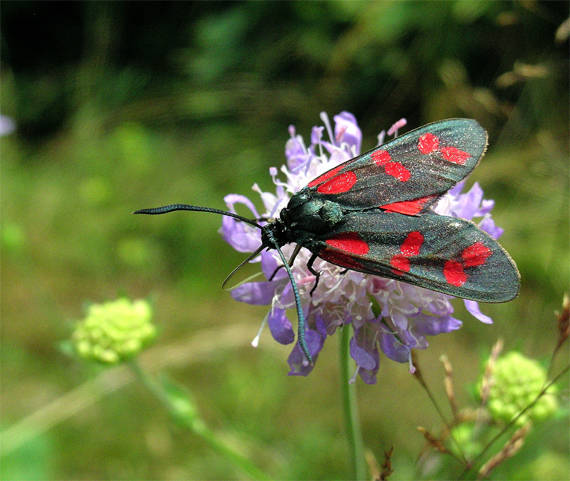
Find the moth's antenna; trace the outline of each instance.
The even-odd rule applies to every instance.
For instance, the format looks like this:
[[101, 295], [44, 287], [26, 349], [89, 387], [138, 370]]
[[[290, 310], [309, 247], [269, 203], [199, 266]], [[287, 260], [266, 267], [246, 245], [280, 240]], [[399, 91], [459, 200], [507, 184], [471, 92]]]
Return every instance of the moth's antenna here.
[[[258, 228], [266, 233], [269, 240], [278, 253], [288, 274], [292, 287], [295, 300], [298, 317], [298, 340], [300, 347], [310, 364], [314, 364], [305, 339], [305, 320], [301, 305], [298, 289], [289, 265], [279, 246], [270, 230], [266, 230], [259, 224], [255, 220], [246, 218], [234, 213], [213, 208], [183, 204], [172, 204], [170, 205], [155, 208], [141, 209], [134, 212], [136, 214], [158, 215], [180, 210], [194, 211], [199, 212], [207, 212], [232, 217], [236, 219]], [[262, 245], [254, 253], [247, 258], [235, 269], [229, 275], [224, 282], [223, 286], [231, 276], [244, 264], [258, 255], [268, 245]]]
[[302, 351], [311, 365], [314, 364], [305, 339], [305, 320], [301, 305], [300, 297], [298, 291], [297, 285], [289, 265], [286, 259], [274, 237], [271, 231], [267, 230], [266, 233], [269, 240], [277, 251], [281, 259], [290, 279], [295, 301], [298, 318], [298, 341]]
[[227, 283], [236, 272], [244, 265], [259, 255], [263, 249], [267, 247], [267, 246], [262, 244], [258, 249], [245, 259], [229, 273], [222, 283], [222, 288], [226, 288], [225, 287]]
[[[231, 217], [243, 222], [244, 222], [263, 230], [263, 227], [254, 220], [246, 218], [234, 213], [208, 207], [196, 206], [184, 204], [173, 204], [155, 208], [141, 209], [134, 212], [135, 214], [159, 215], [175, 211], [182, 210], [213, 213]], [[267, 246], [261, 245], [256, 251], [244, 260], [227, 276], [222, 285], [223, 289], [227, 282], [235, 273], [240, 268], [258, 255]]]
[[213, 208], [189, 205], [185, 204], [173, 204], [155, 208], [141, 209], [134, 212], [136, 214], [158, 215], [180, 210], [215, 213], [218, 214], [235, 218], [241, 221], [256, 227], [262, 230], [262, 226], [258, 224], [255, 220], [246, 218], [237, 214]]

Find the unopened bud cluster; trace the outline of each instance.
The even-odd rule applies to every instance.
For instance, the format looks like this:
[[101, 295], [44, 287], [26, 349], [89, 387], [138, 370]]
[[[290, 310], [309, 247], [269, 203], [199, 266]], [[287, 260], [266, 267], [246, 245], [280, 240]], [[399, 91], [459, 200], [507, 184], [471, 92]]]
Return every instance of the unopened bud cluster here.
[[[537, 362], [513, 351], [499, 358], [494, 365], [488, 401], [488, 410], [493, 418], [500, 421], [508, 422], [534, 401], [544, 387], [547, 381], [546, 370]], [[523, 425], [530, 421], [538, 421], [548, 418], [556, 411], [558, 404], [555, 394], [556, 386], [551, 386], [545, 394], [541, 396], [533, 407], [520, 416], [516, 422], [517, 426]]]
[[116, 364], [132, 357], [139, 353], [156, 336], [156, 327], [151, 323], [152, 311], [150, 304], [145, 300], [138, 300], [132, 301], [124, 297], [116, 300], [100, 304], [94, 304], [89, 307], [86, 317], [77, 324], [72, 339], [75, 349], [79, 356], [85, 359], [93, 360], [107, 364]]

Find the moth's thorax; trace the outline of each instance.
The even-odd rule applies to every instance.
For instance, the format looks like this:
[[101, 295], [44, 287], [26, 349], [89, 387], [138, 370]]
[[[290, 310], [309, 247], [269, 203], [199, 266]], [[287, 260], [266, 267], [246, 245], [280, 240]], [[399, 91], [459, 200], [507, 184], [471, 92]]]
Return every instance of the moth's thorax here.
[[297, 233], [318, 234], [322, 234], [328, 231], [342, 220], [343, 216], [343, 211], [341, 207], [338, 203], [321, 199], [315, 199], [308, 190], [304, 189], [292, 197], [287, 207], [282, 210], [280, 214], [280, 221], [286, 226], [288, 230]]

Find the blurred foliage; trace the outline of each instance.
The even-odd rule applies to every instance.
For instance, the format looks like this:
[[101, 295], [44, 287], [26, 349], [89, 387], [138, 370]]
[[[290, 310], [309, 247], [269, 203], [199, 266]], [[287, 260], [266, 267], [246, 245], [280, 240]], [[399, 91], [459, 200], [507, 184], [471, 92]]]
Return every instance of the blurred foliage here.
[[[259, 350], [220, 342], [225, 328], [244, 324], [253, 337], [266, 308], [235, 304], [218, 284], [241, 257], [218, 238], [219, 219], [197, 214], [144, 219], [129, 215], [134, 209], [181, 201], [222, 208], [225, 193], [247, 193], [254, 182], [271, 189], [267, 168], [281, 165], [289, 123], [307, 138], [320, 113], [354, 112], [364, 130], [364, 146], [373, 146], [377, 132], [404, 116], [411, 128], [443, 117], [474, 117], [491, 132], [488, 154], [472, 176], [498, 204], [493, 215], [505, 231], [502, 241], [519, 265], [523, 283], [520, 297], [511, 303], [483, 307], [497, 322], [491, 327], [480, 325], [457, 306], [465, 327], [458, 333], [433, 339], [429, 350], [420, 354], [425, 377], [437, 384], [441, 379], [437, 357], [445, 351], [456, 367], [458, 384], [474, 378], [480, 354], [498, 337], [531, 357], [547, 356], [555, 343], [553, 314], [569, 284], [568, 215], [568, 35], [561, 26], [568, 16], [567, 2], [457, 0], [442, 2], [355, 1], [289, 2], [2, 2], [0, 112], [16, 120], [16, 132], [0, 139], [2, 206], [2, 406], [4, 426], [46, 409], [91, 376], [55, 348], [68, 334], [85, 301], [101, 302], [126, 292], [130, 297], [154, 297], [164, 356], [162, 363], [176, 379], [190, 387], [210, 426], [245, 444], [267, 471], [282, 479], [344, 478], [348, 468], [339, 410], [338, 380], [334, 348], [326, 350], [310, 378], [287, 378], [285, 362], [288, 349], [273, 345], [266, 332]], [[236, 479], [240, 476], [198, 441], [177, 429], [142, 390], [128, 386], [82, 410], [69, 405], [68, 416], [18, 449], [2, 467], [2, 479]], [[418, 478], [414, 463], [423, 443], [414, 426], [429, 425], [437, 416], [402, 365], [383, 360], [377, 387], [358, 386], [365, 442], [377, 456], [394, 444], [393, 480]], [[568, 432], [556, 424], [532, 434], [516, 463], [509, 465], [508, 479], [558, 479], [555, 466], [568, 466]], [[189, 342], [204, 332], [202, 356], [183, 363], [173, 354], [176, 343]]]

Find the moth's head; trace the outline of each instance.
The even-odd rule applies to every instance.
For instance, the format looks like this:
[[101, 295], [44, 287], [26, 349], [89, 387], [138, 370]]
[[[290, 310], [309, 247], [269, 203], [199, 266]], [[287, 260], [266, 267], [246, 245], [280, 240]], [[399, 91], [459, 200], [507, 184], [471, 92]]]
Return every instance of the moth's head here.
[[290, 210], [294, 210], [311, 200], [311, 195], [307, 189], [303, 189], [297, 193], [292, 196], [286, 208], [286, 209]]
[[281, 211], [280, 218], [282, 223], [291, 231], [318, 234], [322, 234], [341, 221], [343, 216], [342, 209], [339, 204], [330, 201], [317, 198], [313, 198], [309, 192], [303, 192], [298, 195], [293, 197], [286, 208]]

